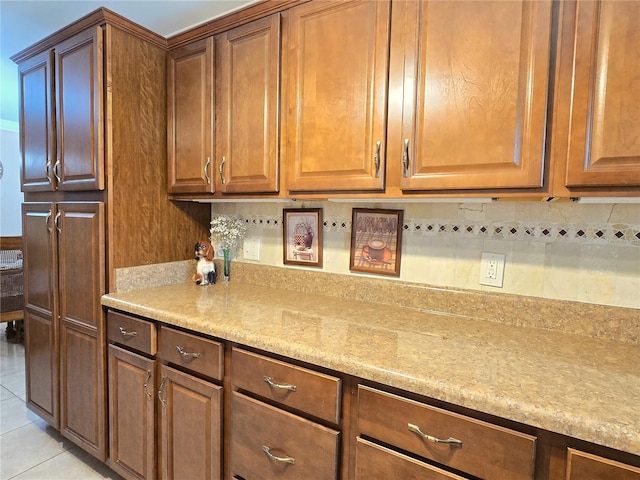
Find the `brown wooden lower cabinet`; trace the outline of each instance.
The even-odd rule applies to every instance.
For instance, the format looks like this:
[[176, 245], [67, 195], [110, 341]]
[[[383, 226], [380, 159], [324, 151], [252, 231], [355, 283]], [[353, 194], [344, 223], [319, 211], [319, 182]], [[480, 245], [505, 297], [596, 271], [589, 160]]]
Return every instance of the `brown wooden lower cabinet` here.
[[567, 480], [640, 480], [640, 468], [618, 462], [570, 448], [568, 452]]
[[236, 392], [232, 392], [231, 415], [231, 474], [241, 477], [246, 480], [270, 480], [274, 479], [291, 480], [311, 479], [318, 480], [326, 480], [338, 478], [340, 432], [334, 430]]
[[466, 478], [443, 470], [390, 449], [358, 437], [356, 447], [356, 457], [355, 480], [387, 480], [391, 479], [414, 480], [464, 480]]

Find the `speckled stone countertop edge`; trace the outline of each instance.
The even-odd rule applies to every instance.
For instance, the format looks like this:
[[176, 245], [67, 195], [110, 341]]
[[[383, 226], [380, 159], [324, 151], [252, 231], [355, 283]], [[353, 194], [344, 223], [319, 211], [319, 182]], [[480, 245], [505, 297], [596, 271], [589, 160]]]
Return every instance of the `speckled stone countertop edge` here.
[[[262, 289], [252, 284], [242, 285], [237, 279], [233, 289], [228, 286], [197, 287], [191, 284], [181, 284], [106, 295], [102, 299], [105, 306], [287, 357], [525, 424], [639, 455], [640, 451], [640, 414], [628, 406], [640, 400], [640, 365], [640, 354], [636, 346], [560, 333], [535, 331], [526, 327], [501, 326], [484, 321], [442, 316], [391, 306], [375, 306], [381, 317], [406, 318], [397, 329], [376, 326], [373, 331], [363, 330], [368, 342], [379, 347], [375, 355], [353, 342], [362, 342], [360, 318], [342, 320], [349, 308], [366, 308], [364, 302], [335, 299], [328, 303], [323, 295], [306, 294], [298, 312], [296, 299], [283, 301], [291, 292], [271, 287]], [[466, 370], [464, 360], [459, 368], [452, 359], [438, 364], [439, 377], [419, 373], [420, 355], [382, 352], [385, 347], [398, 348], [401, 343], [396, 337], [403, 336], [409, 350], [420, 348], [415, 338], [425, 335], [420, 324], [424, 318], [445, 325], [446, 334], [438, 334], [452, 343], [443, 346], [442, 356], [446, 357], [452, 344], [465, 352]], [[351, 349], [345, 350], [343, 344], [327, 346], [313, 338], [297, 338], [315, 330], [315, 336], [330, 335], [339, 329]], [[487, 355], [474, 357], [477, 346], [467, 332], [468, 324], [493, 358], [486, 365], [470, 370]], [[537, 337], [538, 349], [549, 349], [542, 357], [533, 352], [530, 359], [521, 344], [530, 336]], [[601, 370], [597, 363], [589, 363], [589, 355], [609, 356]], [[504, 380], [493, 369], [513, 370], [513, 379]], [[302, 311], [310, 306], [325, 311], [308, 316]], [[514, 365], [514, 359], [529, 365], [521, 371]], [[493, 342], [506, 346], [504, 352], [492, 347]], [[598, 378], [585, 383], [583, 376], [590, 374]], [[553, 377], [563, 369], [567, 371], [556, 382]], [[581, 364], [580, 351], [591, 350], [583, 355], [586, 366]], [[216, 320], [211, 320], [211, 312], [216, 312]], [[429, 363], [436, 363], [440, 360], [432, 357]], [[534, 378], [537, 370], [542, 370], [538, 378]], [[520, 382], [517, 377], [531, 377]], [[603, 408], [602, 402], [608, 402], [608, 408]], [[331, 307], [339, 314], [330, 314]]]

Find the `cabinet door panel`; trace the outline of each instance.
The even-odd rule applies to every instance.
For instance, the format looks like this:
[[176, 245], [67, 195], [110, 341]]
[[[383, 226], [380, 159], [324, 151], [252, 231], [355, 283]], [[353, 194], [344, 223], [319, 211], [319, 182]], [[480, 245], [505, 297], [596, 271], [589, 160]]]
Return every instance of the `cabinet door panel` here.
[[91, 326], [97, 329], [103, 320], [100, 298], [105, 292], [104, 204], [92, 202], [86, 203], [59, 203], [55, 223], [58, 230], [59, 256], [59, 269], [60, 313], [61, 319]]
[[110, 447], [109, 464], [116, 472], [126, 477], [152, 480], [156, 478], [155, 433], [155, 375], [156, 365], [155, 361], [111, 345], [109, 349], [109, 443]]
[[426, 1], [422, 2], [402, 2], [393, 13], [402, 19], [396, 23], [404, 26], [404, 43], [404, 55], [404, 101], [402, 137], [392, 139], [403, 147], [401, 187], [406, 190], [478, 189], [542, 186], [543, 175], [552, 2], [459, 1], [453, 2]]
[[[640, 57], [637, 52], [640, 41], [640, 2], [619, 2], [581, 1], [574, 6], [576, 11], [572, 98], [563, 102], [571, 106], [568, 162], [566, 178], [566, 186], [640, 186], [640, 80]], [[573, 5], [570, 1], [567, 8]]]
[[48, 191], [55, 190], [56, 186], [53, 173], [53, 165], [55, 161], [55, 112], [52, 105], [53, 73], [53, 52], [46, 51], [24, 62], [19, 65], [20, 109], [20, 139], [22, 163], [22, 191], [26, 192], [35, 191]]
[[219, 190], [228, 193], [259, 192], [278, 192], [279, 177], [279, 135], [280, 33], [280, 15], [276, 14], [220, 34], [216, 37], [217, 59], [216, 67], [217, 93], [219, 97], [216, 101], [216, 162], [220, 165], [217, 180]]
[[169, 52], [167, 66], [168, 158], [168, 189], [170, 193], [206, 193], [214, 191], [213, 173], [214, 155], [213, 123], [214, 107], [213, 89], [214, 85], [214, 51], [213, 38], [208, 38]]
[[567, 480], [640, 480], [640, 468], [614, 461], [601, 457], [572, 449], [568, 450]]
[[58, 368], [58, 323], [51, 318], [42, 316], [28, 309], [25, 312], [24, 324], [25, 328], [25, 366], [28, 407], [56, 428], [59, 428], [58, 392], [59, 373]]
[[104, 190], [104, 175], [103, 74], [103, 42], [102, 29], [95, 26], [57, 45], [55, 49], [56, 102], [57, 106], [57, 145], [60, 164], [54, 171], [59, 177], [59, 190]]
[[222, 406], [222, 389], [223, 388], [163, 365], [161, 369], [161, 382], [158, 395], [161, 401], [161, 460], [162, 478], [168, 479], [216, 480], [221, 478]]
[[60, 412], [61, 433], [100, 460], [106, 461], [106, 434], [107, 430], [106, 411], [106, 366], [104, 361], [106, 357], [106, 341], [101, 332], [83, 325], [62, 321], [60, 327]]
[[283, 138], [286, 143], [287, 187], [289, 191], [336, 191], [363, 190], [378, 191], [384, 188], [384, 153], [386, 149], [386, 110], [388, 75], [388, 56], [390, 25], [390, 1], [347, 2], [325, 2], [308, 2], [289, 11], [288, 45], [286, 49], [287, 81], [286, 133]]

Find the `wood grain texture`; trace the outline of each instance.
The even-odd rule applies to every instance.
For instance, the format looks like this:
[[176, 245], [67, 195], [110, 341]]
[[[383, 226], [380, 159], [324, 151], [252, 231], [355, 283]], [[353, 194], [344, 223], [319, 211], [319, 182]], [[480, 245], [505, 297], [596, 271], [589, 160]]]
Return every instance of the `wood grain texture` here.
[[0, 238], [0, 250], [22, 250], [23, 243], [22, 240], [22, 236], [4, 236]]
[[114, 311], [109, 311], [107, 315], [107, 338], [109, 342], [121, 345], [129, 349], [133, 349], [148, 355], [155, 355], [157, 351], [157, 337], [156, 324], [151, 322]]
[[220, 166], [216, 170], [216, 190], [229, 193], [279, 192], [280, 72], [280, 14], [275, 14], [216, 36], [216, 153], [215, 164]]
[[391, 11], [389, 1], [372, 2], [312, 2], [295, 7], [288, 12], [287, 46], [282, 50], [286, 67], [284, 116], [283, 159], [287, 170], [286, 187], [289, 191], [352, 191], [357, 190], [380, 191], [384, 189], [385, 170], [388, 57]]
[[568, 463], [566, 480], [640, 480], [640, 468], [618, 462], [605, 458], [583, 452], [573, 449], [568, 449]]
[[[200, 204], [172, 202], [167, 199], [166, 112], [166, 60], [164, 50], [130, 35], [118, 29], [107, 26], [107, 74], [107, 107], [108, 225], [108, 269], [188, 259], [192, 257], [194, 243], [202, 238], [208, 238], [209, 206]], [[113, 288], [113, 276], [109, 275], [109, 288]]]
[[156, 410], [155, 383], [156, 361], [109, 344], [108, 351], [109, 373], [109, 466], [116, 472], [128, 479], [156, 480], [156, 450], [155, 427]]
[[[221, 343], [185, 332], [162, 326], [159, 333], [158, 356], [164, 361], [178, 366], [183, 369], [203, 375], [216, 380], [222, 380], [224, 373], [224, 347]], [[179, 353], [178, 347], [186, 353], [186, 354]]]
[[408, 159], [402, 170], [401, 189], [408, 190], [526, 188], [540, 188], [543, 184], [543, 174], [550, 48], [552, 3], [548, 1], [532, 2], [428, 2], [400, 2], [396, 14], [404, 16], [404, 30], [393, 35], [404, 35], [404, 106], [402, 135], [389, 140], [407, 146], [402, 155]]

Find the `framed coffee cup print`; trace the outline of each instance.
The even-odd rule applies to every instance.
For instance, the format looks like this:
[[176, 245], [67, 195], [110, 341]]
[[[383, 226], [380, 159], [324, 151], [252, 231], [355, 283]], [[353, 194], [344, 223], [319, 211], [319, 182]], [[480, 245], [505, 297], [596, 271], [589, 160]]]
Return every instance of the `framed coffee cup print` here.
[[301, 265], [313, 267], [322, 267], [323, 261], [322, 226], [323, 228], [322, 212], [322, 208], [309, 209], [283, 209], [283, 264]]
[[399, 210], [354, 208], [352, 214], [352, 226], [350, 260], [350, 270], [352, 271], [394, 276], [400, 276], [401, 244], [401, 239], [403, 224], [403, 211]]

